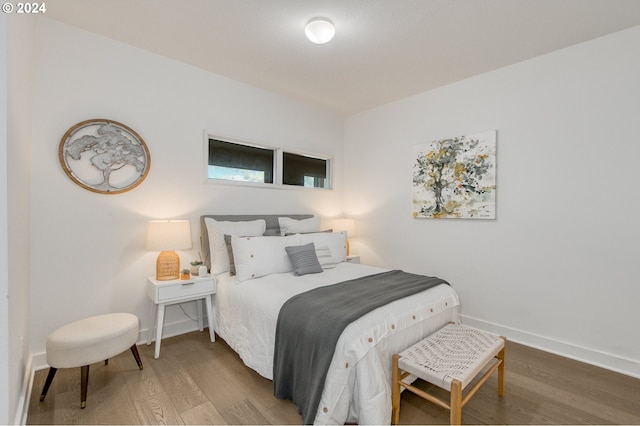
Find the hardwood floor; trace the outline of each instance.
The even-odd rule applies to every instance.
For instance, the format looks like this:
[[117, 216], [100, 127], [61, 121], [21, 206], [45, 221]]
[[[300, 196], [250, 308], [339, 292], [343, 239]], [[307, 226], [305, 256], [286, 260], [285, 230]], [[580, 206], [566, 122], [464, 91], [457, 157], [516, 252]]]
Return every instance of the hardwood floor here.
[[[28, 424], [301, 424], [301, 418], [293, 403], [273, 398], [272, 383], [243, 365], [238, 356], [220, 339], [211, 344], [206, 330], [163, 340], [160, 359], [153, 359], [153, 346], [140, 345], [139, 349], [145, 370], [139, 371], [129, 350], [112, 359], [108, 366], [101, 363], [91, 365], [86, 409], [80, 410], [80, 369], [59, 369], [44, 402], [38, 401], [48, 370], [38, 371], [35, 375], [28, 416]], [[506, 378], [506, 394], [504, 398], [497, 397], [497, 380], [494, 375], [463, 408], [463, 424], [640, 424], [640, 380], [509, 342], [507, 349]], [[401, 424], [448, 424], [448, 412], [407, 392], [403, 392], [400, 419]], [[420, 383], [421, 387], [434, 390], [431, 385]]]

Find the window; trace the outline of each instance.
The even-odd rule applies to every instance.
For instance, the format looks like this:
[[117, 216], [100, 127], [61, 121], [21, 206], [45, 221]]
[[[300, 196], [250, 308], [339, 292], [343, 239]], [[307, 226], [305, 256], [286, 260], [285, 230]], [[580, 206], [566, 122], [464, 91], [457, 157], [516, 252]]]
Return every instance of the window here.
[[283, 184], [288, 185], [294, 185], [317, 188], [327, 188], [327, 170], [328, 160], [286, 152], [283, 152]]
[[208, 178], [237, 181], [248, 182], [273, 183], [274, 159], [274, 150], [228, 142], [215, 139], [209, 139], [208, 160], [208, 169], [207, 174]]
[[252, 184], [265, 184], [272, 187], [293, 186], [327, 189], [331, 187], [330, 170], [331, 161], [329, 157], [305, 153], [298, 153], [287, 150], [237, 142], [233, 142], [206, 134], [206, 147], [207, 169], [206, 174], [207, 178], [212, 180], [242, 182]]

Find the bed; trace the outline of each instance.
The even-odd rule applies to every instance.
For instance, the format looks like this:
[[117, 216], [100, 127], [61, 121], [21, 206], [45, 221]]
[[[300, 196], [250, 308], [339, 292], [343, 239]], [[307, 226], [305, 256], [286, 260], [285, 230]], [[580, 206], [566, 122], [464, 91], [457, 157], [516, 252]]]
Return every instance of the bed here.
[[[274, 357], [279, 315], [282, 307], [295, 296], [312, 290], [366, 277], [386, 274], [391, 271], [373, 266], [346, 262], [346, 234], [319, 229], [319, 221], [311, 215], [203, 215], [201, 219], [201, 239], [205, 262], [217, 281], [215, 330], [241, 358], [247, 366], [270, 380], [274, 380]], [[439, 284], [408, 297], [393, 301], [367, 313], [344, 328], [335, 344], [317, 406], [311, 413], [302, 413], [304, 423], [327, 424], [389, 424], [391, 419], [391, 357], [451, 321], [459, 322], [459, 299], [453, 288], [445, 284]], [[285, 247], [308, 247], [311, 242], [322, 271], [297, 275], [300, 266], [286, 253]]]

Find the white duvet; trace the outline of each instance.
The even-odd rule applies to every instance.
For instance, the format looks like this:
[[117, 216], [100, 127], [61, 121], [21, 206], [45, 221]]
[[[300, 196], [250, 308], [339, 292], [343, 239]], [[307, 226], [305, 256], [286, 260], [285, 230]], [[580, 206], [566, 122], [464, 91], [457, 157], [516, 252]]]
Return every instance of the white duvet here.
[[[348, 326], [338, 340], [315, 421], [316, 424], [343, 424], [348, 421], [360, 424], [389, 424], [391, 417], [391, 393], [390, 388], [391, 356], [403, 350], [450, 321], [458, 322], [459, 313], [459, 299], [454, 290], [448, 285], [440, 285], [415, 295], [396, 301], [373, 311]], [[284, 302], [294, 295], [314, 288], [385, 271], [381, 268], [351, 263], [340, 263], [333, 269], [328, 269], [321, 273], [297, 277], [290, 273], [274, 274], [255, 279], [239, 282], [227, 273], [217, 276], [216, 313], [216, 331], [239, 355], [246, 365], [268, 379], [273, 378], [273, 359], [276, 326], [279, 311]]]

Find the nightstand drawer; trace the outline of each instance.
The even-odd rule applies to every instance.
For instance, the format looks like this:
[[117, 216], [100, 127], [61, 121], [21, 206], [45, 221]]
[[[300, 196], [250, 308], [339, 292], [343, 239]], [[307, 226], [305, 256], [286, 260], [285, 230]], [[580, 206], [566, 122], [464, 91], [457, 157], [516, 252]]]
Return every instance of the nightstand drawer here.
[[163, 302], [167, 300], [177, 299], [194, 296], [203, 293], [213, 293], [215, 288], [214, 280], [212, 278], [211, 280], [197, 281], [196, 282], [190, 281], [183, 283], [160, 287], [158, 290], [158, 302]]

